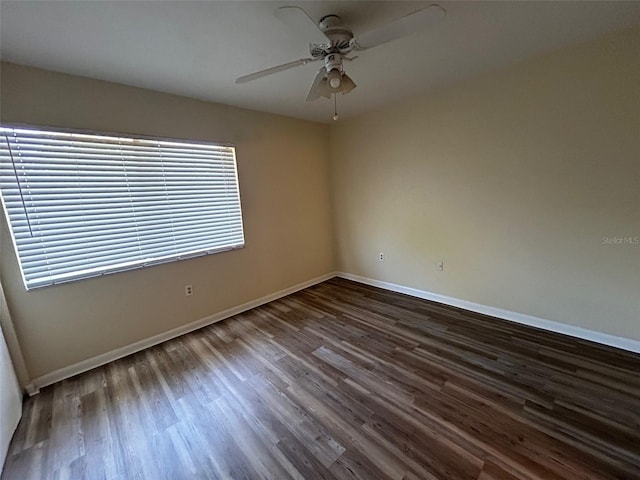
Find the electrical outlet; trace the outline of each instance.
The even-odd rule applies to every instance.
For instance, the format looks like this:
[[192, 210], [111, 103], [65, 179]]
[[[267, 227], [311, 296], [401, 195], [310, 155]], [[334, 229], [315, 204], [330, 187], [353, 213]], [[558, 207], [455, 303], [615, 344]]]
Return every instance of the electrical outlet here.
[[189, 296], [193, 295], [193, 289], [192, 285], [186, 285], [184, 289], [185, 289], [185, 296]]
[[442, 261], [441, 260], [438, 264], [438, 269], [439, 271], [443, 271], [444, 269], [444, 262]]
[[380, 252], [379, 255], [379, 261], [381, 261], [381, 262], [385, 260], [385, 254], [382, 252]]

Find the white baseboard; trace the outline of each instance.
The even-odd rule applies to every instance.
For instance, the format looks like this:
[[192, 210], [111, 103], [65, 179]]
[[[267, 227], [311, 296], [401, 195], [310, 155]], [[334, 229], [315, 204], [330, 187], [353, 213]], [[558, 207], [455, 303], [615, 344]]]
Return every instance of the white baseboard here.
[[25, 388], [27, 394], [31, 396], [38, 394], [41, 388], [92, 369], [182, 335], [294, 293], [327, 280], [336, 276], [361, 283], [460, 308], [514, 322], [595, 342], [633, 352], [640, 353], [640, 341], [612, 335], [519, 313], [400, 285], [342, 272], [332, 272], [263, 297], [206, 317], [176, 328], [133, 343], [62, 368], [33, 379]]
[[339, 272], [336, 276], [365, 284], [452, 306], [506, 320], [551, 331], [633, 352], [640, 353], [640, 341], [608, 334], [562, 323], [480, 304], [456, 298], [382, 281], [343, 272]]
[[251, 301], [228, 309], [173, 329], [96, 356], [46, 374], [32, 380], [25, 390], [31, 396], [37, 394], [41, 388], [84, 372], [174, 338], [262, 305], [335, 277], [336, 273], [332, 272]]
[[33, 382], [29, 382], [24, 388], [24, 392], [25, 392], [31, 397], [35, 395], [40, 393], [40, 388], [36, 386]]

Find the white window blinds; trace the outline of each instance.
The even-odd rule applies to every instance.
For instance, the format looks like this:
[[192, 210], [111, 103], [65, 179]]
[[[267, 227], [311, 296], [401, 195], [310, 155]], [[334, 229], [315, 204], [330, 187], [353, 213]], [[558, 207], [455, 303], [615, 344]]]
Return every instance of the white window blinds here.
[[27, 289], [241, 247], [245, 244], [234, 147], [220, 145], [175, 141], [0, 127], [0, 190]]

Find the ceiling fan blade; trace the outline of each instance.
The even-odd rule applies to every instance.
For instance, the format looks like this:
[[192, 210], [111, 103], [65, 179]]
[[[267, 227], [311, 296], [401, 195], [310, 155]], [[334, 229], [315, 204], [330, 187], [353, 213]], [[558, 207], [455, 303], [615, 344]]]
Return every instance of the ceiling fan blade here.
[[436, 4], [429, 6], [398, 19], [388, 24], [366, 33], [354, 39], [353, 43], [356, 50], [362, 50], [371, 48], [411, 34], [427, 27], [435, 24], [443, 18], [446, 12], [443, 8]]
[[328, 86], [326, 76], [326, 70], [323, 66], [318, 72], [310, 88], [307, 96], [305, 100], [307, 102], [315, 100], [323, 96], [329, 99], [331, 93]]
[[318, 23], [313, 20], [306, 12], [303, 8], [296, 6], [284, 6], [276, 9], [276, 16], [280, 19], [298, 36], [312, 43], [325, 44], [329, 41], [328, 39], [319, 27]]
[[238, 84], [246, 83], [253, 80], [279, 72], [293, 68], [301, 65], [305, 65], [310, 62], [318, 60], [319, 59], [307, 58], [300, 59], [290, 62], [259, 71], [251, 74], [240, 77], [236, 79], [235, 83]]

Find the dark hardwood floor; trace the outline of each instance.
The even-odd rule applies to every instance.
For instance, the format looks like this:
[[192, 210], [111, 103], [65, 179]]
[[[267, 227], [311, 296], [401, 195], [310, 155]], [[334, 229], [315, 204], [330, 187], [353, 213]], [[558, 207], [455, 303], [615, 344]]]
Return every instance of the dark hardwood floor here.
[[52, 386], [26, 401], [24, 415], [11, 445], [2, 479], [260, 479], [483, 479], [640, 479], [640, 356], [339, 279], [332, 280]]

